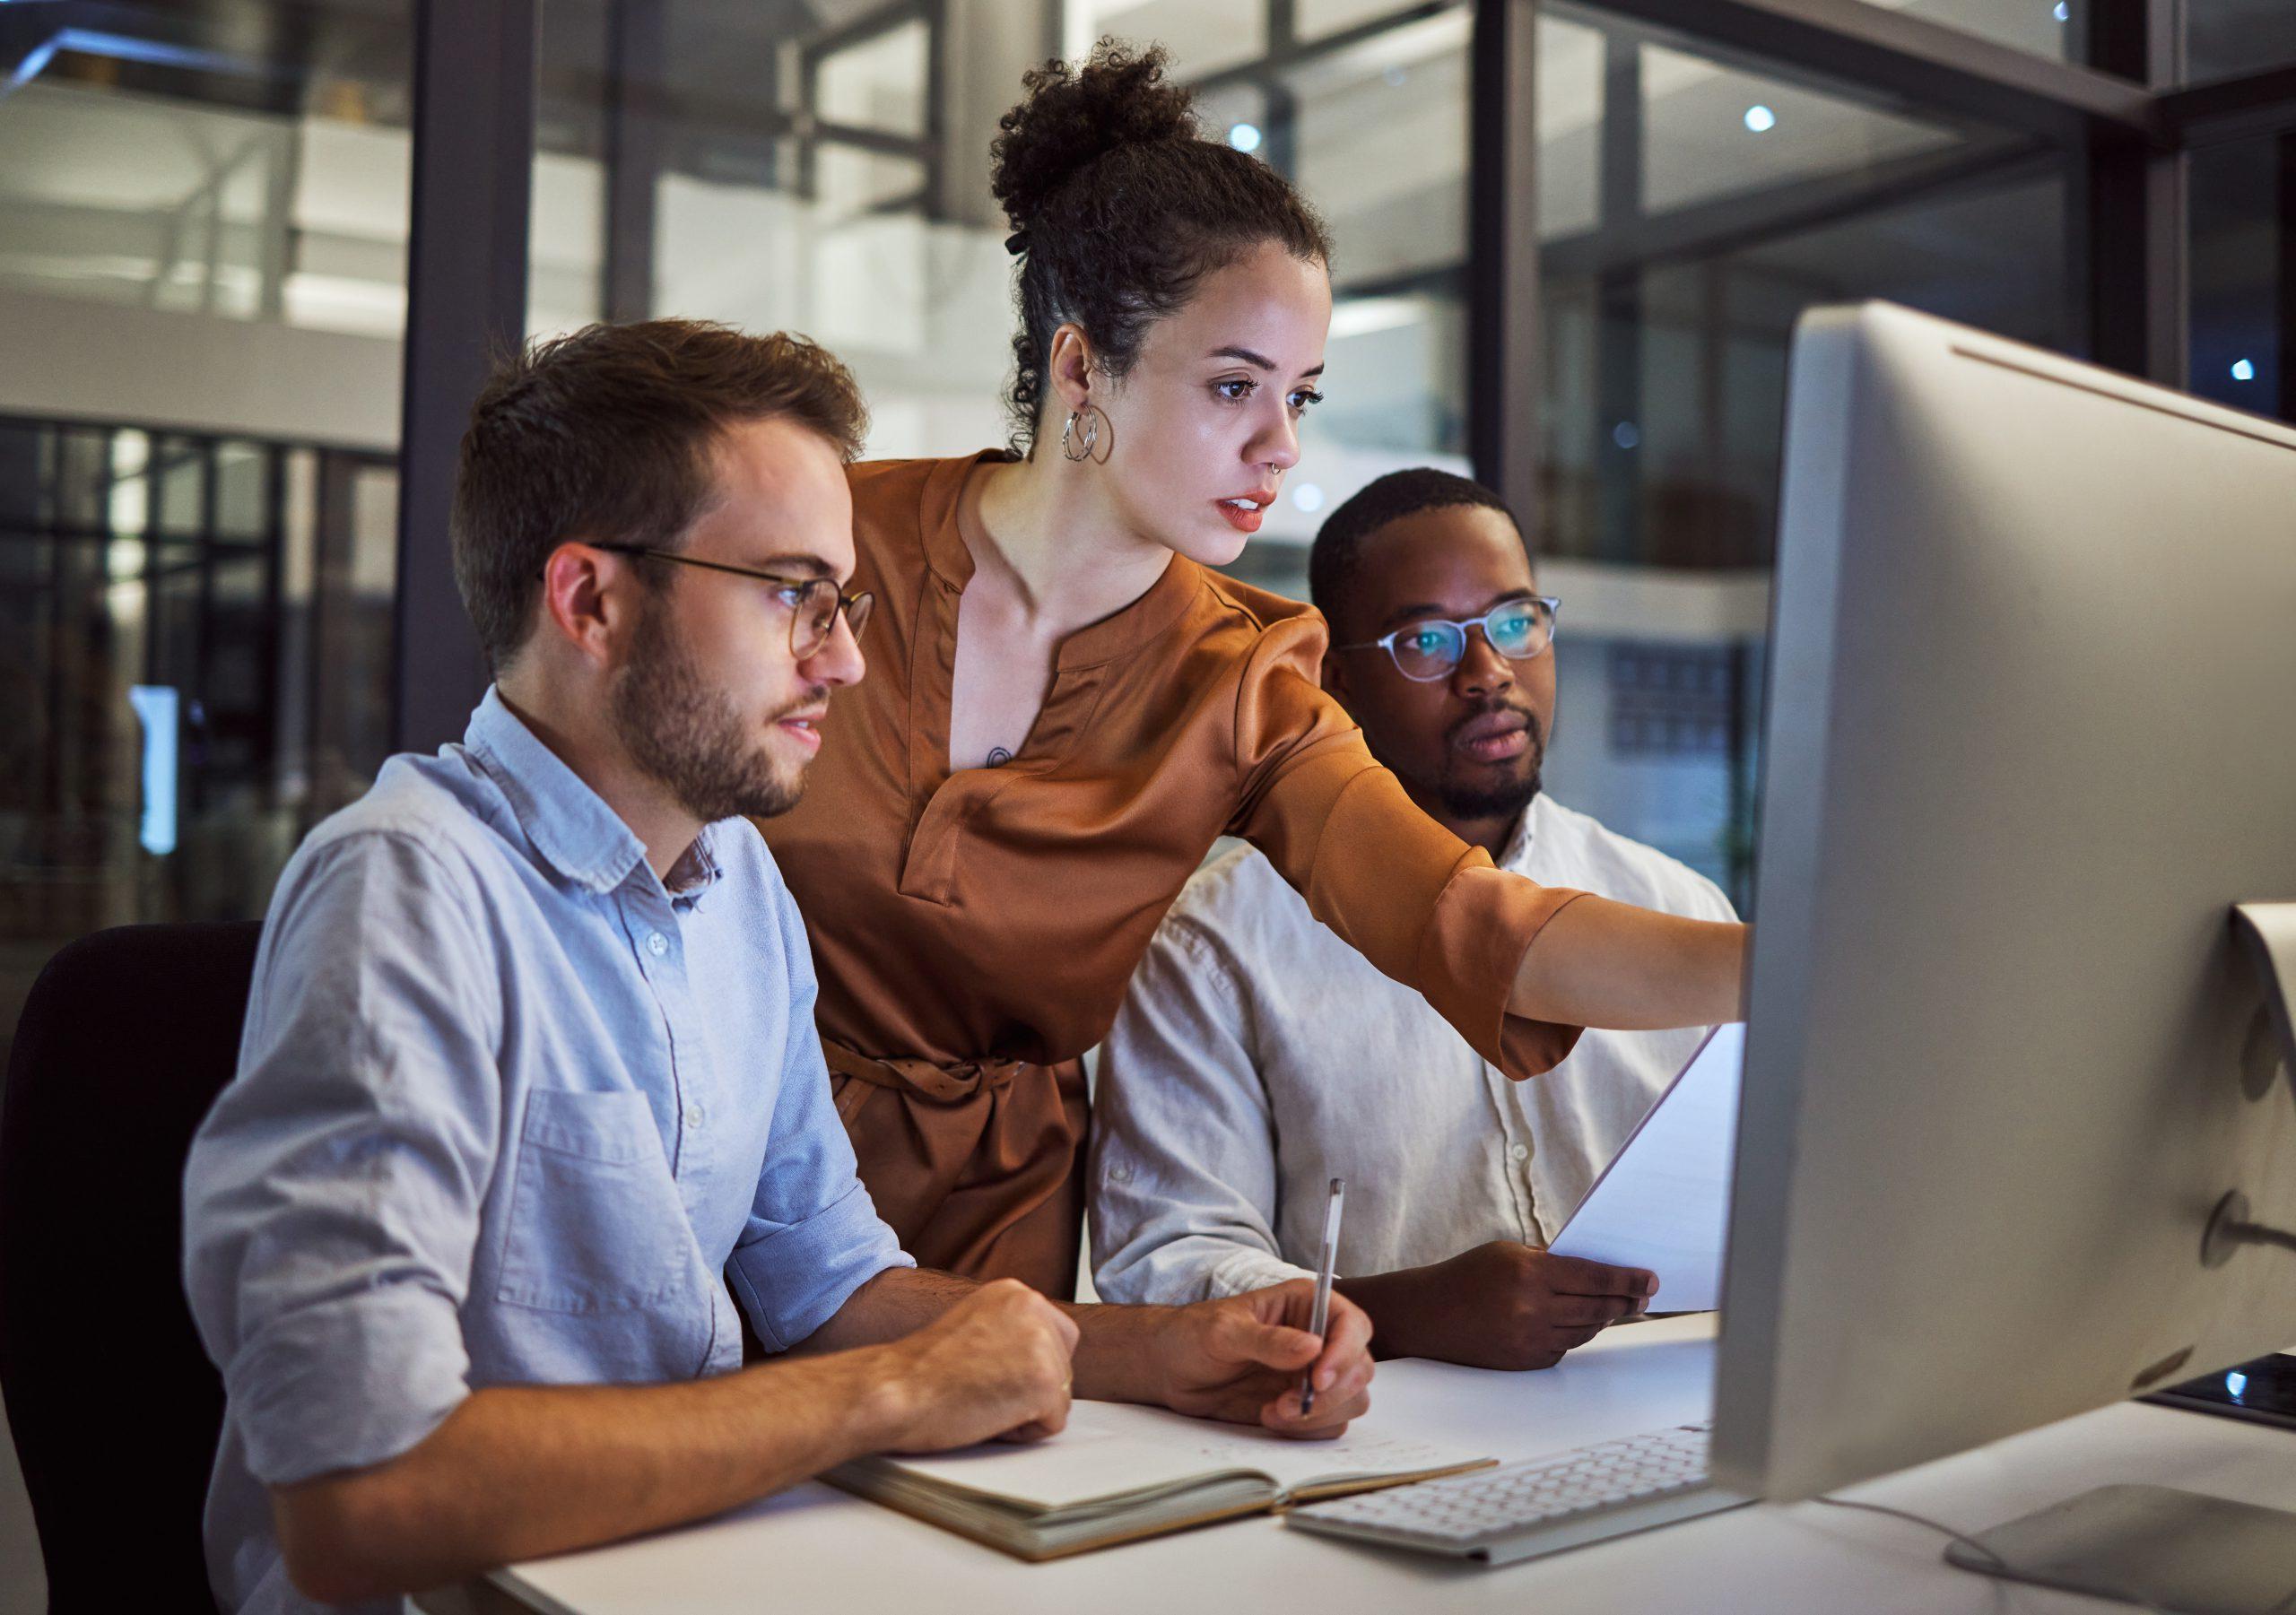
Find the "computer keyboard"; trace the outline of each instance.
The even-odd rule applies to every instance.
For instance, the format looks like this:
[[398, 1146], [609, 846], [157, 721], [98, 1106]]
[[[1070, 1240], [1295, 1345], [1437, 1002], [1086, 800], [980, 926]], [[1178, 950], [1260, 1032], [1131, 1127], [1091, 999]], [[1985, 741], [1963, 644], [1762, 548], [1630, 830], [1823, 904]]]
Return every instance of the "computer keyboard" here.
[[1500, 1564], [1541, 1556], [1740, 1505], [1752, 1499], [1709, 1486], [1707, 1474], [1709, 1425], [1700, 1422], [1598, 1443], [1576, 1450], [1439, 1480], [1374, 1491], [1295, 1508], [1283, 1516], [1291, 1527]]

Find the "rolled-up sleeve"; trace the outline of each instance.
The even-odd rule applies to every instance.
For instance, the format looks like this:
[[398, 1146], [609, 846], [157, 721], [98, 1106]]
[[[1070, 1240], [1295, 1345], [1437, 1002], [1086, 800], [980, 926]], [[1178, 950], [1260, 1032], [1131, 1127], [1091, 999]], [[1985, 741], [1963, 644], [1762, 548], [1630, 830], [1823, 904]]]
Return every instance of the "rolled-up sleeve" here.
[[727, 1265], [728, 1277], [761, 1342], [776, 1352], [798, 1345], [836, 1314], [860, 1286], [887, 1268], [915, 1265], [881, 1218], [859, 1177], [854, 1149], [836, 1113], [813, 1014], [818, 988], [801, 919], [785, 891], [779, 906], [791, 1009], [770, 1138], [751, 1212]]
[[1250, 1047], [1242, 985], [1212, 942], [1181, 922], [1169, 917], [1148, 950], [1101, 1049], [1095, 1097], [1091, 1204], [1096, 1289], [1103, 1299], [1121, 1303], [1177, 1305], [1224, 1297], [1313, 1274], [1283, 1258], [1275, 1229], [1280, 1185], [1274, 1125], [1266, 1093]]
[[447, 866], [409, 836], [367, 831], [308, 850], [289, 866], [265, 930], [237, 1074], [200, 1127], [186, 1166], [184, 1278], [196, 1325], [221, 1371], [255, 1478], [272, 1486], [386, 1462], [422, 1441], [467, 1394], [468, 1359], [458, 1320], [500, 1135], [499, 1004], [481, 985], [495, 979], [494, 965]]
[[1583, 891], [1547, 887], [1495, 867], [1486, 851], [1468, 846], [1422, 812], [1392, 773], [1372, 757], [1358, 726], [1315, 680], [1326, 637], [1320, 618], [1300, 618], [1270, 626], [1241, 673], [1235, 726], [1239, 807], [1230, 829], [1259, 847], [1325, 924], [1387, 977], [1414, 988], [1492, 1064], [1516, 1080], [1544, 1072], [1568, 1055], [1582, 1029], [1516, 1015], [1507, 1006], [1523, 959], [1544, 926]]

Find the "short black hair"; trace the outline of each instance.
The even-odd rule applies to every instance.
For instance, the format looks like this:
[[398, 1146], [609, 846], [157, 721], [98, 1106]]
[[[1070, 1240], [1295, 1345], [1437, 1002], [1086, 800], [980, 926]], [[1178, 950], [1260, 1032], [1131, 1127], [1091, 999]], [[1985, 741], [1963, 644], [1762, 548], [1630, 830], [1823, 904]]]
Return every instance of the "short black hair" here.
[[1432, 467], [1414, 467], [1386, 474], [1370, 482], [1335, 508], [1321, 525], [1311, 547], [1309, 569], [1310, 600], [1329, 623], [1335, 624], [1352, 595], [1358, 557], [1364, 540], [1393, 522], [1427, 510], [1457, 507], [1479, 507], [1498, 510], [1521, 535], [1520, 523], [1499, 494], [1475, 481]]

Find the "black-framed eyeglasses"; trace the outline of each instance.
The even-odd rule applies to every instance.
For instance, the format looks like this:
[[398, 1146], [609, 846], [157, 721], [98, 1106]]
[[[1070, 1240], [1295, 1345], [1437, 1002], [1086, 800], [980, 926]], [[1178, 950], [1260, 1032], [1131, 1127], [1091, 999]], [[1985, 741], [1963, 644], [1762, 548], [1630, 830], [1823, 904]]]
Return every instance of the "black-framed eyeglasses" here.
[[1375, 641], [1335, 647], [1346, 651], [1385, 650], [1404, 677], [1417, 682], [1432, 682], [1448, 676], [1465, 657], [1470, 630], [1480, 627], [1491, 646], [1509, 661], [1531, 661], [1546, 652], [1552, 641], [1561, 603], [1557, 597], [1530, 596], [1503, 601], [1481, 617], [1461, 620], [1425, 619], [1408, 623]]
[[831, 637], [839, 610], [857, 641], [874, 606], [874, 595], [868, 592], [841, 595], [834, 579], [825, 577], [795, 578], [642, 545], [604, 543], [592, 546], [614, 553], [653, 559], [746, 577], [778, 585], [784, 603], [791, 609], [790, 651], [800, 662], [816, 654]]

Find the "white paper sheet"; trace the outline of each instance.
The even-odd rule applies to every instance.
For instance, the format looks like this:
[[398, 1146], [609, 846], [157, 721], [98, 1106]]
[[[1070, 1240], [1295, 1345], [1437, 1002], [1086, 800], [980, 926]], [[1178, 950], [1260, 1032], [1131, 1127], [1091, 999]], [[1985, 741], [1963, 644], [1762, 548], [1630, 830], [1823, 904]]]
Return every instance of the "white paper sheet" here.
[[1652, 1309], [1669, 1312], [1707, 1310], [1718, 1307], [1745, 1030], [1743, 1022], [1717, 1028], [1600, 1177], [1552, 1243], [1555, 1254], [1654, 1271], [1661, 1282]]
[[1489, 1454], [1449, 1449], [1378, 1428], [1376, 1415], [1357, 1422], [1333, 1441], [1291, 1441], [1251, 1427], [1217, 1423], [1133, 1404], [1077, 1401], [1064, 1433], [1031, 1446], [988, 1444], [943, 1455], [894, 1459], [905, 1470], [1046, 1506], [1065, 1506], [1097, 1498], [1228, 1470], [1250, 1470], [1267, 1474], [1286, 1489], [1324, 1477], [1420, 1471], [1470, 1463]]

